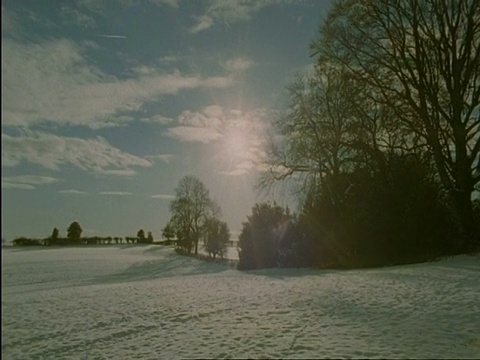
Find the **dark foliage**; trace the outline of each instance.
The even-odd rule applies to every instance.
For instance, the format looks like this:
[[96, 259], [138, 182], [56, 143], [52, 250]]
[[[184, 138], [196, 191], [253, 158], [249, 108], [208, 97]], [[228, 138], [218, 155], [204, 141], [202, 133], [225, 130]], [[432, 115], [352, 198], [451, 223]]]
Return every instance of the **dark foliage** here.
[[216, 256], [219, 255], [223, 258], [223, 255], [226, 250], [229, 241], [230, 235], [227, 224], [215, 218], [211, 218], [205, 223], [204, 236], [204, 241], [205, 249], [209, 255], [211, 257], [215, 260]]
[[238, 245], [239, 253], [239, 259], [238, 270], [246, 270], [264, 268], [269, 268], [277, 266], [277, 249], [284, 247], [286, 230], [289, 222], [292, 218], [288, 211], [276, 204], [262, 203], [257, 203], [252, 209], [252, 215], [247, 217], [247, 222], [244, 222]]
[[58, 228], [54, 227], [53, 231], [52, 232], [51, 238], [53, 239], [57, 239], [59, 236], [59, 232]]
[[82, 231], [83, 231], [80, 225], [77, 221], [73, 221], [75, 222], [72, 222], [67, 230], [67, 237], [72, 240], [75, 241], [79, 241]]
[[12, 242], [13, 245], [16, 246], [38, 246], [42, 245], [42, 241], [38, 239], [34, 239], [22, 237], [18, 237], [20, 238], [15, 238]]
[[319, 239], [319, 248], [318, 261], [320, 266], [333, 267], [356, 267], [388, 265], [423, 261], [442, 256], [462, 252], [461, 244], [451, 241], [455, 236], [456, 228], [447, 204], [427, 165], [417, 158], [412, 156], [405, 157], [393, 156], [388, 162], [385, 172], [360, 169], [351, 174], [345, 174], [339, 180], [337, 185], [348, 191], [340, 202], [333, 202], [328, 191], [323, 190], [315, 201], [304, 205], [303, 220], [309, 237]]
[[146, 239], [146, 243], [151, 244], [152, 244], [154, 239], [152, 233], [150, 232], [149, 231]]
[[175, 230], [173, 226], [169, 223], [162, 229], [162, 237], [165, 238], [168, 243], [170, 243], [175, 237]]

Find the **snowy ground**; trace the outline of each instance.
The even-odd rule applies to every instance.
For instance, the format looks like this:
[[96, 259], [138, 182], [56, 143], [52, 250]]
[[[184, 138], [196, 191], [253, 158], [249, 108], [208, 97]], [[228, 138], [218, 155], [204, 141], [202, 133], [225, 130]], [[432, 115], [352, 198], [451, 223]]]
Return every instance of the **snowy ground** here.
[[125, 246], [31, 249], [2, 249], [2, 359], [54, 358], [71, 359], [128, 359], [257, 357], [294, 358], [356, 357], [367, 358], [480, 358], [480, 257], [458, 257], [433, 263], [353, 271], [322, 271], [306, 269], [274, 269], [243, 273], [223, 265], [208, 263], [175, 254], [172, 249], [161, 246]]

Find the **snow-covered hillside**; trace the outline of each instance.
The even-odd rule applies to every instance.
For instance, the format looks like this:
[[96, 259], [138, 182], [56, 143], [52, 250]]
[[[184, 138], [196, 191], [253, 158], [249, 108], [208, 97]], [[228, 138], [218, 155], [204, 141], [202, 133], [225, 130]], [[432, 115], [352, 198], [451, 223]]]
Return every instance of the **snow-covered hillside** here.
[[390, 358], [480, 358], [480, 257], [463, 256], [432, 263], [353, 271], [322, 271], [310, 269], [276, 269], [247, 272], [240, 272], [227, 266], [208, 263], [175, 254], [171, 248], [153, 246], [119, 246], [80, 248], [18, 249], [2, 249], [2, 359], [57, 358], [88, 359], [231, 358], [235, 357], [316, 358], [335, 357]]

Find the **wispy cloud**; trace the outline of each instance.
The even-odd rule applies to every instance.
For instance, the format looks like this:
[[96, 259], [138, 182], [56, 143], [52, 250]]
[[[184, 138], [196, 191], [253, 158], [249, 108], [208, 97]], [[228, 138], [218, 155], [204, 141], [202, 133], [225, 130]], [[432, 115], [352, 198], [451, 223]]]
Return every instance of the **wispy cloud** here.
[[84, 191], [82, 191], [74, 189], [71, 189], [67, 190], [60, 190], [59, 192], [60, 194], [71, 195], [69, 194], [76, 195], [86, 195], [88, 194]]
[[235, 59], [230, 59], [226, 61], [223, 65], [226, 70], [233, 73], [242, 72], [246, 71], [248, 69], [253, 65], [252, 61], [246, 58], [233, 58]]
[[2, 181], [21, 183], [36, 185], [47, 184], [55, 183], [61, 181], [61, 179], [47, 176], [29, 175], [21, 175], [19, 176], [2, 177]]
[[162, 96], [176, 94], [183, 89], [224, 88], [233, 85], [235, 81], [234, 74], [228, 73], [218, 76], [185, 75], [176, 70], [166, 73], [154, 68], [142, 66], [134, 71], [134, 76], [128, 79], [120, 79], [103, 73], [83, 56], [83, 47], [65, 39], [36, 44], [26, 44], [7, 39], [2, 43], [2, 108], [2, 125], [15, 126], [27, 126], [38, 123], [51, 122], [62, 124], [82, 125], [96, 128], [114, 125], [116, 123], [123, 125], [126, 119], [121, 113], [137, 111], [147, 102], [155, 100]]
[[202, 14], [196, 17], [196, 23], [188, 30], [193, 34], [203, 31], [211, 27], [217, 23], [228, 24], [250, 20], [255, 13], [268, 6], [278, 4], [287, 3], [290, 1], [280, 0], [257, 0], [253, 1], [245, 0], [213, 0], [208, 2]]
[[154, 160], [159, 159], [163, 161], [164, 162], [169, 163], [170, 161], [174, 156], [173, 154], [160, 154], [156, 155], [148, 155], [144, 157], [150, 160]]
[[[289, 0], [210, 0], [210, 1], [201, 2], [206, 5], [203, 10], [203, 12], [196, 17], [196, 22], [189, 30], [190, 33], [195, 34], [205, 30], [217, 24], [222, 24], [227, 25], [235, 23], [248, 21], [252, 19], [254, 15], [263, 9], [269, 6], [280, 5], [280, 6], [292, 4], [299, 6], [310, 6], [309, 1]], [[299, 22], [301, 21], [301, 17], [297, 17], [295, 21]]]
[[173, 119], [168, 117], [165, 117], [161, 115], [154, 115], [154, 116], [147, 118], [145, 117], [140, 119], [140, 121], [147, 123], [149, 123], [161, 125], [165, 125], [170, 123], [173, 122]]
[[42, 185], [55, 183], [61, 181], [61, 179], [47, 176], [31, 175], [19, 175], [21, 176], [16, 176], [2, 177], [2, 188], [9, 188], [14, 189], [12, 188], [21, 189], [35, 189], [35, 185]]
[[96, 22], [94, 18], [75, 8], [67, 5], [61, 6], [59, 14], [61, 18], [64, 25], [73, 25], [88, 29], [96, 27]]
[[190, 28], [189, 32], [193, 34], [200, 32], [209, 28], [214, 24], [214, 20], [211, 16], [207, 15], [203, 15], [198, 17], [197, 18], [197, 22], [194, 26]]
[[104, 191], [106, 192], [102, 192], [98, 193], [101, 195], [116, 196], [125, 196], [132, 195], [132, 193], [131, 192], [117, 191]]
[[170, 137], [174, 138], [183, 142], [198, 142], [206, 144], [221, 137], [221, 135], [217, 132], [208, 128], [199, 127], [195, 126], [179, 126], [172, 128], [168, 129], [167, 134]]
[[167, 136], [174, 138], [183, 142], [192, 142], [209, 143], [220, 138], [221, 134], [220, 130], [224, 119], [223, 109], [219, 106], [215, 105], [211, 105], [199, 112], [183, 111], [178, 118], [177, 126], [169, 128], [167, 131]]
[[151, 196], [151, 198], [163, 200], [173, 200], [175, 197], [173, 195], [163, 194], [155, 194]]
[[265, 2], [261, 1], [256, 2], [252, 1], [235, 1], [213, 0], [208, 3], [203, 14], [197, 17], [197, 22], [190, 30], [191, 33], [196, 33], [208, 29], [216, 23], [219, 22], [228, 24], [248, 20], [251, 18], [252, 14], [259, 10], [265, 6]]
[[11, 183], [5, 182], [2, 179], [2, 188], [9, 189], [15, 189], [32, 190], [36, 188], [32, 185], [26, 184]]
[[23, 162], [39, 165], [52, 170], [56, 170], [65, 165], [72, 165], [89, 172], [107, 175], [132, 175], [136, 172], [130, 167], [148, 167], [153, 165], [151, 161], [124, 152], [110, 145], [104, 138], [98, 137], [90, 139], [85, 139], [70, 137], [64, 137], [42, 133], [32, 133], [28, 135], [13, 136], [2, 134], [2, 166], [16, 166]]
[[127, 39], [127, 36], [121, 35], [105, 34], [97, 34], [99, 35], [95, 35], [98, 37], [114, 39]]

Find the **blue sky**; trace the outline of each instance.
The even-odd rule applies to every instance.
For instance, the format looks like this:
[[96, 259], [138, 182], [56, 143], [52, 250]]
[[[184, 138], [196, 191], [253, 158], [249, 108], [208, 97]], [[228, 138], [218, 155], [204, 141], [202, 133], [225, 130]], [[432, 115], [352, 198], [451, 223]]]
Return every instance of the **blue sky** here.
[[59, 228], [62, 237], [71, 221], [79, 221], [86, 236], [133, 236], [141, 227], [158, 238], [169, 217], [169, 205], [178, 181], [185, 175], [196, 175], [210, 191], [212, 198], [219, 204], [232, 232], [236, 236], [255, 202], [263, 200], [276, 200], [283, 205], [292, 203], [287, 191], [260, 192], [254, 188], [263, 168], [266, 140], [276, 114], [285, 107], [285, 87], [295, 73], [312, 67], [308, 47], [328, 9], [329, 0], [305, 1], [217, 1], [164, 0], [108, 1], [86, 0], [77, 1], [2, 0], [2, 238], [9, 240], [18, 236], [43, 237], [51, 234], [53, 227]]

